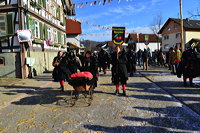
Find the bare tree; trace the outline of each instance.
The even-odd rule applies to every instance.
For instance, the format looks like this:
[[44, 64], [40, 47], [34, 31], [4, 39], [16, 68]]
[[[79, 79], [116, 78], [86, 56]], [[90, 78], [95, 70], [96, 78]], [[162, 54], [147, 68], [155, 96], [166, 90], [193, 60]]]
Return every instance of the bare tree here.
[[161, 28], [163, 24], [163, 18], [161, 13], [160, 13], [156, 16], [155, 16], [151, 25], [150, 28], [154, 34], [156, 34], [158, 36], [160, 35], [158, 33]]
[[196, 18], [198, 17], [199, 19], [200, 15], [200, 11], [198, 7], [195, 11], [188, 11], [188, 14], [191, 16], [188, 18], [193, 18], [191, 17]]
[[163, 23], [163, 18], [161, 13], [160, 13], [156, 16], [155, 16], [151, 25], [150, 28], [151, 29], [153, 33], [157, 35], [158, 48], [159, 50], [159, 37], [161, 37], [158, 33], [162, 27]]

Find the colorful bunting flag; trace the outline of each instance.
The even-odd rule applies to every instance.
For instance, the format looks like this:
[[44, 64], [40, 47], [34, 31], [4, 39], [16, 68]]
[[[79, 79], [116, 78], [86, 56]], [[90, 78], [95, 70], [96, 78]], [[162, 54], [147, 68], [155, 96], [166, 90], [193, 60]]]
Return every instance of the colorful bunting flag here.
[[80, 3], [82, 4], [78, 7], [81, 8], [82, 8], [84, 3]]
[[[97, 5], [97, 4], [100, 5], [102, 0], [97, 0], [93, 1], [90, 1], [81, 3], [73, 4], [73, 8], [82, 8], [85, 4], [85, 6], [90, 5], [90, 6]], [[107, 2], [109, 4], [115, 0], [103, 0], [103, 5], [107, 4], [105, 3]], [[120, 1], [122, 0], [118, 0], [118, 3], [122, 2]], [[130, 0], [126, 0], [127, 2]]]
[[98, 4], [100, 5], [101, 4], [101, 0], [98, 0]]
[[103, 5], [105, 5], [106, 1], [107, 0], [104, 0]]

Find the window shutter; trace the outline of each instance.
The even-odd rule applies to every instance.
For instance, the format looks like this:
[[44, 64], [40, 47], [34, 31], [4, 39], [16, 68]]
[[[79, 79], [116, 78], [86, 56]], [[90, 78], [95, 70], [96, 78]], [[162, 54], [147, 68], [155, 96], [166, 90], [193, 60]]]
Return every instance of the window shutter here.
[[44, 38], [43, 25], [40, 21], [39, 23], [40, 35], [40, 39], [42, 39], [43, 41]]
[[56, 13], [56, 17], [59, 21], [60, 19], [60, 8], [57, 8]]
[[13, 17], [12, 16], [14, 15], [10, 14], [7, 14], [6, 18], [7, 26], [7, 35], [14, 35], [14, 28]]
[[66, 26], [66, 23], [65, 14], [63, 14], [63, 25]]
[[47, 25], [44, 24], [44, 36], [46, 40], [48, 38]]
[[61, 32], [59, 31], [57, 31], [58, 37], [58, 42], [60, 45], [61, 41]]
[[46, 0], [42, 0], [43, 2], [43, 7], [46, 8]]
[[43, 40], [47, 39], [45, 37], [45, 23], [42, 28], [43, 36]]
[[64, 46], [66, 43], [66, 34], [64, 34]]
[[43, 7], [43, 4], [42, 0], [38, 0], [38, 2], [39, 6]]

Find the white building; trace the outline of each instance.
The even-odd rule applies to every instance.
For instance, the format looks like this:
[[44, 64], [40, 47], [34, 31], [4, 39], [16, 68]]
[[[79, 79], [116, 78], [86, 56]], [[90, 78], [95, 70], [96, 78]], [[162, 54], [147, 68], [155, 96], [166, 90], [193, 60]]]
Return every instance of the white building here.
[[130, 48], [130, 46], [133, 50], [138, 51], [139, 49], [143, 50], [149, 48], [152, 52], [156, 50], [159, 50], [160, 48], [161, 42], [160, 44], [161, 40], [159, 37], [158, 38], [156, 34], [145, 34], [139, 33], [141, 34], [135, 33], [130, 33], [128, 36], [127, 41], [126, 41], [128, 44], [128, 48]]
[[[180, 19], [170, 18], [169, 18], [163, 26], [159, 32], [159, 34], [162, 34], [162, 50], [164, 51], [168, 51], [170, 47], [174, 47], [176, 46], [180, 48], [181, 48], [181, 28]], [[183, 36], [184, 42], [185, 44], [189, 42], [192, 38], [200, 39], [200, 20], [194, 20], [184, 19], [183, 22]]]

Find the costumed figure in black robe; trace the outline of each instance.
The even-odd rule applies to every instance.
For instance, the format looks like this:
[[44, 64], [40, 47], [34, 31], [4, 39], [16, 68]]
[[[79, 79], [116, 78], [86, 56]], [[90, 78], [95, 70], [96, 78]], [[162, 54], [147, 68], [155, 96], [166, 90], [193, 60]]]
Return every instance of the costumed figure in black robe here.
[[126, 86], [128, 78], [127, 68], [126, 64], [127, 66], [127, 59], [125, 51], [120, 51], [120, 46], [116, 46], [116, 51], [112, 53], [111, 58], [112, 56], [111, 64], [112, 62], [112, 78], [114, 85], [115, 83], [116, 89], [115, 94], [118, 95], [119, 93], [119, 86], [120, 82], [122, 84], [123, 94], [125, 97], [126, 95]]
[[199, 61], [197, 54], [198, 56], [198, 52], [195, 51], [195, 48], [191, 48], [187, 49], [187, 50], [183, 52], [181, 59], [181, 61], [178, 67], [177, 72], [177, 77], [181, 77], [182, 74], [183, 76], [184, 86], [187, 86], [187, 81], [188, 77], [189, 79], [190, 86], [191, 86], [195, 85], [193, 83], [193, 78], [200, 76], [199, 72], [198, 72], [200, 67], [199, 64], [200, 64]]
[[142, 54], [143, 66], [143, 70], [148, 70], [148, 52], [145, 48]]
[[137, 59], [136, 58], [136, 54], [133, 50], [129, 49], [129, 51], [127, 53], [127, 57], [128, 61], [127, 66], [128, 73], [130, 73], [130, 76], [133, 76], [133, 73], [136, 72], [136, 63]]
[[67, 53], [63, 53], [62, 58], [57, 68], [58, 73], [57, 78], [57, 79], [60, 83], [61, 89], [61, 91], [64, 91], [64, 86], [65, 80], [68, 81], [71, 74], [70, 69], [70, 65], [68, 57], [68, 54]]
[[79, 68], [83, 66], [82, 65], [81, 61], [78, 56], [75, 55], [74, 52], [69, 52], [68, 61], [69, 59], [69, 65], [70, 71], [73, 75], [73, 73], [77, 73], [78, 69], [81, 69]]
[[85, 53], [85, 57], [84, 57], [82, 66], [81, 71], [84, 72], [89, 72], [93, 75], [92, 84], [91, 86], [93, 90], [96, 86], [97, 88], [98, 74], [98, 61], [97, 57], [94, 57], [90, 51], [88, 51]]
[[56, 57], [54, 57], [52, 64], [53, 68], [54, 67], [52, 75], [52, 79], [53, 78], [55, 82], [58, 82], [58, 65], [59, 65], [62, 58], [62, 51], [58, 51], [58, 53]]
[[108, 54], [105, 50], [101, 49], [98, 56], [99, 64], [99, 71], [100, 73], [102, 68], [105, 75], [106, 74], [107, 68], [108, 63], [107, 65], [108, 61], [109, 63], [109, 58]]

